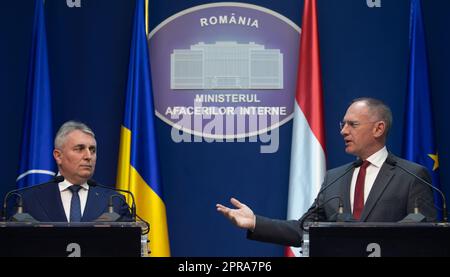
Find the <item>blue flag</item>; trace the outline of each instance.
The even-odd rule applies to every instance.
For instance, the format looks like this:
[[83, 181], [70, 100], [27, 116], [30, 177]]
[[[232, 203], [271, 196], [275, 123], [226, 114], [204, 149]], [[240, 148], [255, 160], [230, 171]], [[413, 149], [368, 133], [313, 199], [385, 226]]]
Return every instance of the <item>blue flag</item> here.
[[157, 144], [155, 130], [155, 118], [147, 38], [145, 29], [144, 0], [137, 0], [136, 3], [130, 52], [130, 56], [124, 118], [121, 128], [121, 135], [119, 152], [117, 182], [117, 188], [129, 190], [136, 196], [137, 214], [146, 221], [150, 223], [150, 229], [149, 236], [151, 256], [158, 257], [170, 257], [170, 249], [165, 204], [160, 181], [158, 161]]
[[[427, 58], [426, 47], [420, 0], [411, 0], [410, 31], [409, 37], [410, 41], [410, 57], [408, 89], [406, 107], [406, 115], [404, 141], [404, 157], [409, 160], [425, 166], [432, 175], [432, 184], [440, 190], [439, 177], [439, 167], [438, 154], [434, 137], [433, 117], [432, 113]], [[442, 211], [439, 210], [442, 206], [441, 195], [434, 191], [435, 206], [438, 207], [438, 218], [442, 220]]]
[[20, 160], [17, 182], [18, 188], [30, 186], [47, 181], [55, 174], [55, 165], [52, 154], [53, 146], [53, 134], [52, 111], [47, 48], [43, 0], [35, 0], [35, 7], [29, 65], [26, 96]]

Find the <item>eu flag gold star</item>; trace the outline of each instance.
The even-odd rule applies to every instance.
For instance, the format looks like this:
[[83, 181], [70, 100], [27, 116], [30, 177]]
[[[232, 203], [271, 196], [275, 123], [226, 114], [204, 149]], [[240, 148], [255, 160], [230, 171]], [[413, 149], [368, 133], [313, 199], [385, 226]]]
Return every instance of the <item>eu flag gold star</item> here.
[[439, 166], [438, 153], [434, 154], [436, 155], [432, 154], [428, 154], [429, 157], [434, 161], [433, 170], [434, 172]]

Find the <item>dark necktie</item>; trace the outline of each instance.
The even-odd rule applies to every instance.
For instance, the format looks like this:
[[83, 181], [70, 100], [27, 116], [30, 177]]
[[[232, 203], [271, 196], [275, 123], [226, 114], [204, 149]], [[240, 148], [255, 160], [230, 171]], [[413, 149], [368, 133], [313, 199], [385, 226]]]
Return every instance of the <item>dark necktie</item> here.
[[353, 215], [354, 219], [359, 220], [361, 216], [362, 211], [364, 207], [364, 187], [366, 174], [366, 170], [370, 163], [369, 161], [365, 160], [361, 166], [358, 174], [355, 187], [354, 196]]
[[72, 192], [71, 204], [70, 211], [70, 222], [80, 222], [81, 220], [81, 207], [79, 195], [78, 193], [82, 186], [78, 185], [73, 185], [67, 188]]

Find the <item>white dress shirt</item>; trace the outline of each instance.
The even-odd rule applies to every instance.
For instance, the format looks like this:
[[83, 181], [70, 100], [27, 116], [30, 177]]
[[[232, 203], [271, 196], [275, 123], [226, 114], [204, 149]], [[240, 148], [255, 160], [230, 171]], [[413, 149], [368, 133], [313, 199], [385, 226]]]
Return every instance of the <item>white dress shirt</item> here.
[[[366, 169], [366, 173], [364, 189], [364, 203], [365, 203], [370, 192], [372, 188], [376, 178], [383, 164], [388, 157], [388, 153], [386, 146], [381, 149], [366, 159], [371, 163]], [[360, 166], [354, 170], [351, 183], [350, 194], [350, 198], [352, 213], [353, 211], [354, 198], [354, 194], [356, 183], [357, 178], [360, 168]]]
[[[65, 180], [59, 184], [58, 183], [61, 196], [61, 198], [65, 213], [68, 222], [70, 222], [70, 211], [71, 205], [72, 193], [68, 188], [68, 187], [74, 185], [67, 180]], [[78, 192], [80, 200], [81, 211], [81, 215], [83, 215], [87, 200], [88, 193], [89, 187], [87, 183], [85, 183], [80, 186], [82, 187]]]

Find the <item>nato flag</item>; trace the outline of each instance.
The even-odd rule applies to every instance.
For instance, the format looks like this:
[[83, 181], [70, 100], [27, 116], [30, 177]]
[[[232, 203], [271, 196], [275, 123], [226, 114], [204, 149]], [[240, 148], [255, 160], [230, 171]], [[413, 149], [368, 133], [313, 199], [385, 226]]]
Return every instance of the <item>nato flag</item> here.
[[35, 6], [29, 67], [28, 71], [27, 90], [26, 95], [20, 161], [17, 182], [18, 188], [30, 186], [47, 181], [55, 174], [55, 164], [52, 156], [53, 144], [52, 140], [53, 136], [52, 110], [48, 60], [43, 0], [35, 0]]

